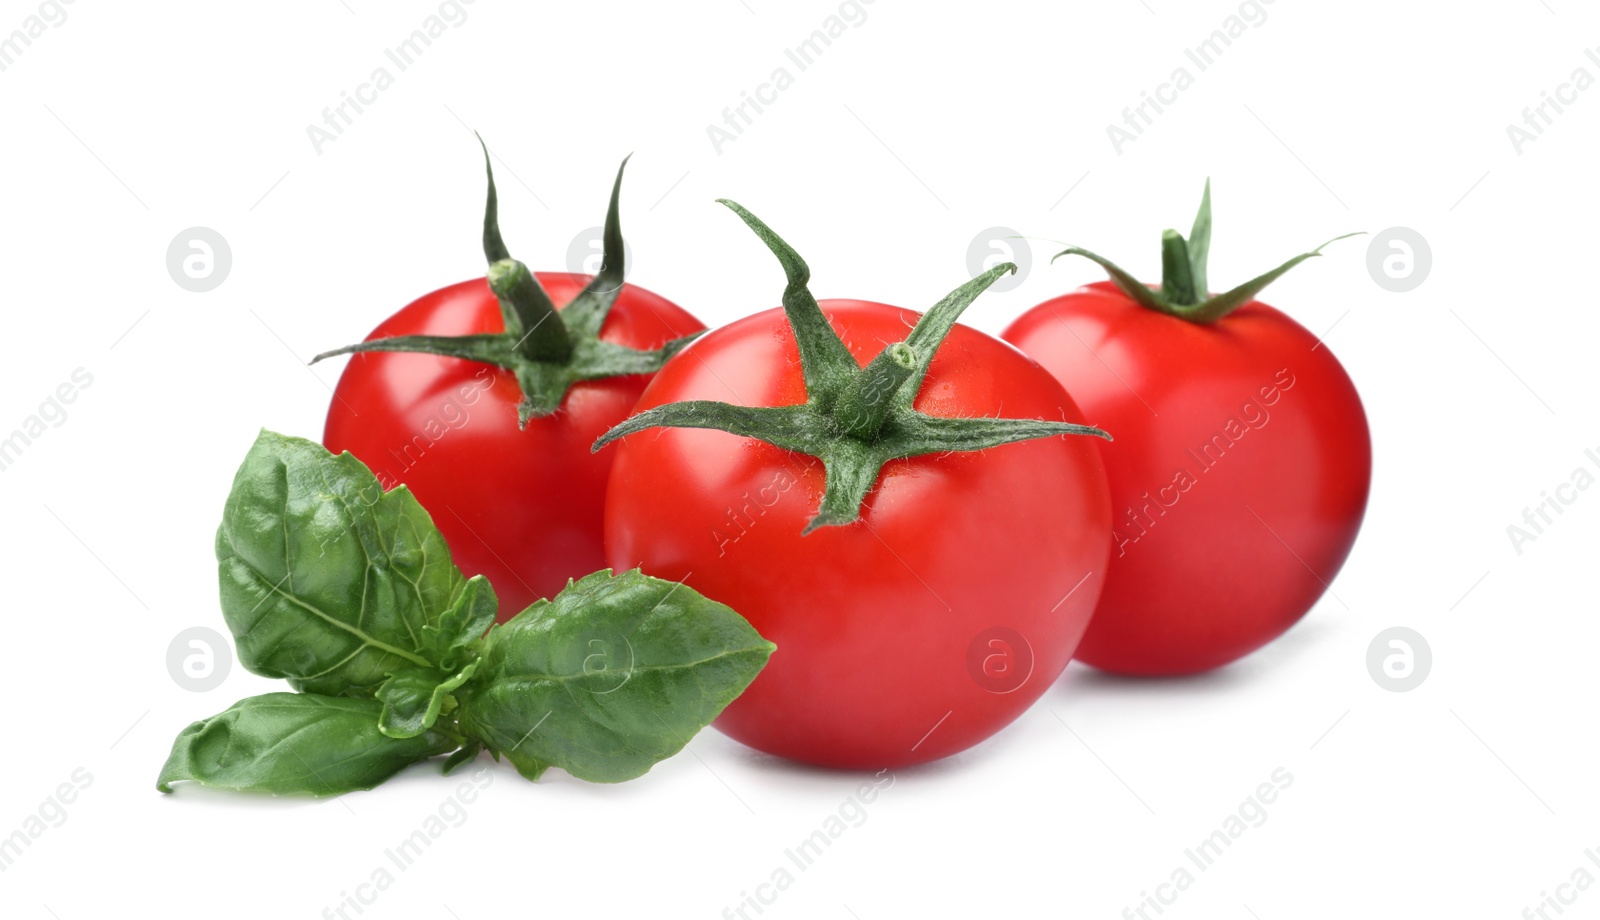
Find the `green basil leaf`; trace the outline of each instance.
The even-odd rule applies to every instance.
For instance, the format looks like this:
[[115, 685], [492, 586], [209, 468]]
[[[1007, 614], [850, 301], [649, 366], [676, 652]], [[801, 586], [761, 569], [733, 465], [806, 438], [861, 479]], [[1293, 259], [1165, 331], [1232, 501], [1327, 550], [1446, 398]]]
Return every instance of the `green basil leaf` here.
[[494, 755], [504, 755], [526, 778], [537, 779], [552, 764], [590, 782], [616, 782], [639, 777], [657, 762], [676, 753], [750, 684], [775, 648], [734, 611], [683, 585], [649, 577], [634, 569], [614, 578], [608, 569], [572, 583], [552, 600], [541, 600], [487, 634], [477, 675], [458, 694], [457, 724], [463, 732], [482, 741]]
[[193, 723], [178, 736], [156, 785], [161, 792], [171, 792], [173, 783], [186, 780], [232, 790], [323, 796], [373, 788], [409, 764], [456, 749], [461, 740], [433, 730], [409, 739], [386, 738], [376, 726], [382, 704], [375, 700], [279, 692], [244, 699], [218, 715]]
[[[369, 469], [349, 453], [336, 456], [314, 442], [263, 431], [238, 470], [216, 539], [223, 613], [234, 636], [241, 664], [258, 675], [286, 678], [297, 690], [333, 695], [369, 696], [391, 671], [409, 667], [435, 667], [424, 628], [440, 628], [442, 615], [460, 599], [466, 585], [432, 519], [403, 485], [385, 493]], [[453, 642], [468, 625], [478, 623], [481, 600], [475, 596], [467, 621], [455, 625], [447, 638]]]
[[449, 701], [454, 704], [450, 693], [468, 681], [480, 663], [474, 659], [454, 675], [433, 668], [414, 668], [397, 671], [377, 690], [376, 697], [383, 705], [378, 722], [379, 731], [390, 738], [413, 738], [433, 727]]
[[498, 601], [491, 585], [484, 576], [478, 575], [468, 580], [451, 606], [440, 615], [437, 622], [422, 626], [423, 651], [447, 670], [454, 669], [456, 661], [463, 656], [470, 657], [471, 646], [493, 625], [498, 607]]

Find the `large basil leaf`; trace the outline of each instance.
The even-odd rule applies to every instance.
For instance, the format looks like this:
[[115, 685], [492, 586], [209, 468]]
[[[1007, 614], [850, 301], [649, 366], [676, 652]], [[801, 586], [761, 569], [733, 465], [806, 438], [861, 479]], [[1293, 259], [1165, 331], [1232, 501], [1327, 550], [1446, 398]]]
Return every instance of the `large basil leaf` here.
[[174, 782], [189, 780], [224, 789], [323, 796], [373, 788], [409, 764], [457, 749], [461, 740], [433, 730], [405, 740], [386, 737], [377, 729], [381, 703], [374, 700], [279, 692], [244, 699], [218, 715], [193, 723], [178, 736], [158, 780], [157, 789], [170, 793]]
[[[385, 493], [369, 469], [349, 453], [335, 456], [314, 442], [263, 431], [238, 470], [216, 539], [223, 613], [236, 641], [240, 663], [258, 675], [287, 678], [297, 690], [334, 695], [370, 695], [392, 670], [441, 666], [440, 653], [462, 638], [463, 630], [486, 628], [479, 593], [462, 602], [466, 581], [451, 561], [446, 543], [429, 516], [403, 485]], [[456, 609], [447, 636], [438, 633], [444, 613]], [[494, 598], [488, 593], [491, 621]]]
[[734, 611], [682, 585], [649, 577], [635, 570], [614, 577], [608, 569], [574, 582], [552, 600], [541, 600], [487, 635], [475, 677], [458, 691], [458, 723], [462, 732], [482, 740], [492, 753], [505, 756], [526, 778], [537, 779], [552, 764], [590, 782], [616, 782], [635, 778], [678, 751], [750, 684], [775, 648]]

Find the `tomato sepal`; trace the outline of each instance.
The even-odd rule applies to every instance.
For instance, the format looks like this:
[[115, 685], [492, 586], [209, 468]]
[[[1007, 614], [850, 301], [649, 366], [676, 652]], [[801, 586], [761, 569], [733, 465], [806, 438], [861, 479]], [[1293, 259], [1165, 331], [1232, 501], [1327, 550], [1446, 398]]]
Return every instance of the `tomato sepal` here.
[[1189, 239], [1174, 229], [1164, 230], [1162, 236], [1163, 277], [1159, 287], [1149, 286], [1110, 260], [1082, 247], [1070, 246], [1052, 257], [1052, 262], [1064, 256], [1078, 256], [1097, 263], [1124, 293], [1143, 307], [1197, 324], [1215, 323], [1252, 300], [1271, 283], [1307, 259], [1320, 256], [1323, 249], [1334, 242], [1365, 233], [1360, 231], [1340, 235], [1307, 252], [1294, 256], [1278, 266], [1223, 293], [1211, 295], [1208, 288], [1207, 262], [1209, 257], [1212, 223], [1210, 184], [1208, 179]]
[[824, 464], [825, 486], [819, 509], [802, 531], [803, 536], [823, 527], [848, 525], [860, 520], [862, 503], [888, 461], [929, 454], [979, 450], [1037, 438], [1071, 434], [1110, 438], [1110, 434], [1090, 426], [1034, 419], [932, 417], [916, 410], [913, 404], [935, 354], [964, 310], [1000, 276], [1017, 270], [1013, 263], [999, 264], [956, 288], [924, 314], [903, 341], [888, 345], [864, 367], [859, 365], [828, 321], [808, 287], [810, 269], [796, 251], [757, 217], [733, 201], [718, 199], [745, 222], [777, 258], [787, 277], [782, 301], [799, 353], [807, 394], [805, 404], [776, 407], [749, 407], [704, 400], [670, 403], [641, 412], [620, 423], [594, 441], [594, 452], [618, 439], [654, 427], [717, 429], [818, 458]]
[[625, 251], [619, 216], [620, 187], [628, 159], [624, 157], [614, 180], [602, 233], [602, 263], [598, 272], [563, 309], [558, 310], [531, 270], [510, 256], [498, 224], [498, 197], [488, 150], [479, 137], [484, 152], [487, 186], [482, 245], [489, 266], [485, 278], [500, 304], [503, 332], [456, 336], [411, 335], [380, 338], [322, 352], [311, 359], [311, 365], [333, 356], [375, 352], [411, 352], [451, 357], [492, 365], [512, 372], [524, 397], [518, 406], [518, 426], [525, 429], [531, 420], [557, 413], [569, 389], [579, 382], [654, 373], [700, 333], [675, 339], [654, 350], [634, 349], [601, 340], [600, 333], [624, 283]]

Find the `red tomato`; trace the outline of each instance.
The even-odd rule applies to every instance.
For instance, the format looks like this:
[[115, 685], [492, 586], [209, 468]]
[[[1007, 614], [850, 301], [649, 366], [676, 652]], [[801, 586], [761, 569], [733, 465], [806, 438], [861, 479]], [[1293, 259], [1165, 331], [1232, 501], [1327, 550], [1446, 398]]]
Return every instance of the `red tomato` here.
[[1194, 323], [1141, 306], [1112, 282], [1100, 282], [1036, 306], [1001, 334], [1055, 375], [1093, 423], [1113, 433], [1116, 441], [1103, 446], [1114, 510], [1114, 542], [1105, 589], [1076, 657], [1098, 668], [1132, 675], [1175, 675], [1206, 671], [1244, 656], [1286, 631], [1328, 590], [1352, 546], [1366, 509], [1371, 470], [1371, 450], [1366, 417], [1354, 386], [1328, 346], [1278, 310], [1252, 300], [1211, 324]]
[[[500, 599], [499, 619], [503, 622], [540, 597], [554, 596], [570, 579], [603, 568], [602, 512], [611, 456], [590, 454], [591, 442], [629, 415], [650, 378], [639, 374], [575, 383], [555, 414], [533, 418], [519, 431], [518, 405], [523, 395], [511, 370], [459, 358], [406, 352], [367, 352], [354, 355], [339, 380], [327, 420], [323, 443], [332, 451], [349, 451], [373, 469], [386, 489], [404, 482], [429, 512], [448, 542], [455, 562], [466, 575], [486, 574]], [[477, 278], [424, 295], [378, 326], [365, 341], [405, 335], [457, 336], [505, 331], [500, 304], [484, 278]], [[623, 286], [600, 332], [601, 340], [646, 351], [704, 328], [693, 316], [658, 295], [630, 284]], [[565, 273], [537, 273], [535, 277], [559, 310], [582, 290], [590, 277]]]
[[[725, 733], [764, 752], [826, 766], [875, 769], [932, 760], [969, 748], [1011, 722], [1048, 688], [1066, 665], [1085, 628], [1105, 574], [1110, 520], [1102, 463], [1091, 438], [1055, 436], [965, 453], [926, 454], [886, 463], [861, 508], [860, 521], [803, 532], [824, 498], [824, 465], [813, 457], [719, 430], [663, 428], [630, 435], [619, 447], [605, 508], [608, 564], [682, 581], [739, 612], [778, 647], [764, 671], [715, 723]], [[684, 400], [718, 400], [742, 406], [794, 406], [808, 401], [795, 336], [783, 310], [768, 310], [709, 333], [666, 364], [645, 392], [640, 411]], [[933, 357], [913, 406], [937, 418], [1007, 417], [1080, 422], [1079, 410], [1047, 372], [1006, 345], [969, 327], [955, 326]], [[828, 299], [820, 307], [855, 361], [863, 365], [906, 335], [920, 314], [879, 303]]]

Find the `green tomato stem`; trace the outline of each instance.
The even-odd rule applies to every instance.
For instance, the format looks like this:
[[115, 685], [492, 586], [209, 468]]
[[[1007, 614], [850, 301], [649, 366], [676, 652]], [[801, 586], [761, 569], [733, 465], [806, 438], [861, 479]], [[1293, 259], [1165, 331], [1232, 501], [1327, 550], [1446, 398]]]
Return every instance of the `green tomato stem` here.
[[504, 259], [489, 265], [486, 280], [500, 302], [507, 335], [513, 336], [513, 349], [526, 360], [556, 363], [564, 363], [572, 356], [573, 346], [567, 330], [551, 300], [525, 265], [513, 259]]
[[1198, 303], [1204, 296], [1204, 292], [1195, 291], [1189, 247], [1183, 236], [1175, 230], [1169, 229], [1162, 234], [1162, 253], [1163, 279], [1161, 287], [1161, 295], [1175, 305], [1188, 306]]
[[866, 440], [875, 438], [891, 411], [893, 394], [918, 368], [918, 356], [916, 350], [902, 341], [888, 346], [846, 385], [832, 413], [845, 432], [854, 437]]

